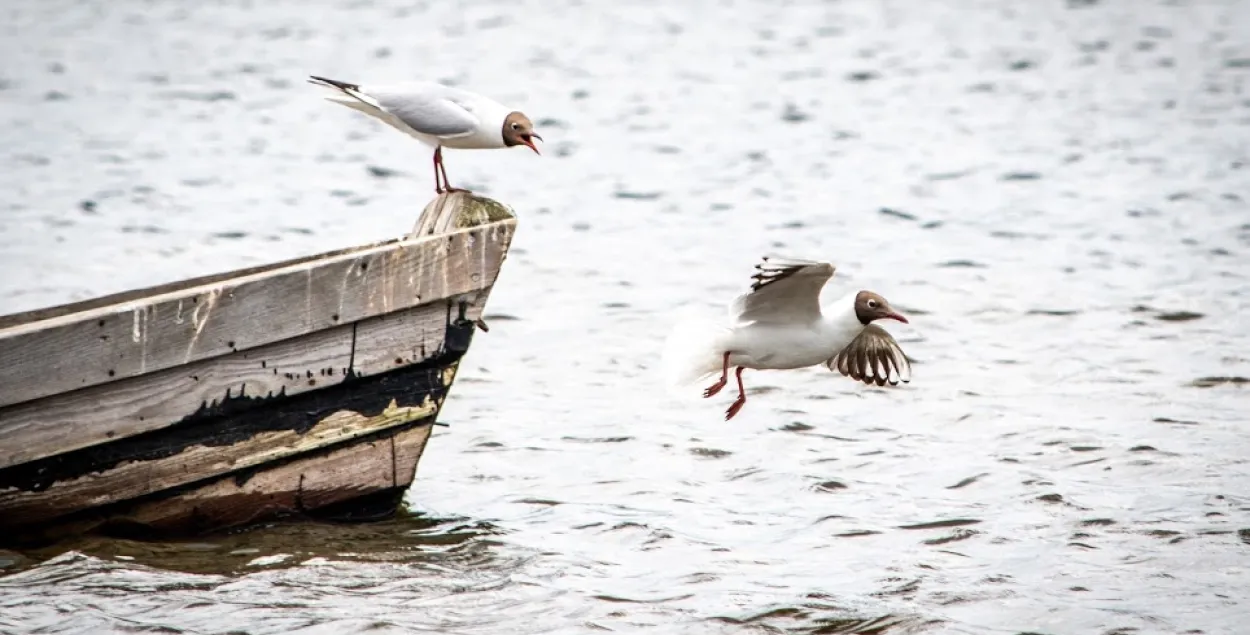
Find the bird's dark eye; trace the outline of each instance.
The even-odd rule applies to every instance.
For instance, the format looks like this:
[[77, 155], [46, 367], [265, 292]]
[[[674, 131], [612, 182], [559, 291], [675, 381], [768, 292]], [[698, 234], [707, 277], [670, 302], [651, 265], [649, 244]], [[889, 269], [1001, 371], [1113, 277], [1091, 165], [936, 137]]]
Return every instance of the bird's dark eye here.
[[878, 307], [878, 302], [875, 300], [869, 300], [867, 304], [870, 309], [874, 309]]
[[519, 130], [520, 128], [519, 124], [515, 123], [513, 123], [512, 122], [511, 127], [513, 130]]

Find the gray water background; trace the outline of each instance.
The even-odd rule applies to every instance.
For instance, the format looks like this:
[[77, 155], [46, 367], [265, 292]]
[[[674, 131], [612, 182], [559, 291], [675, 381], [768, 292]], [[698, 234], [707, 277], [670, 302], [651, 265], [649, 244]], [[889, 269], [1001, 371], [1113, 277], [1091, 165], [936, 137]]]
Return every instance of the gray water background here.
[[[402, 235], [432, 195], [428, 151], [399, 133], [321, 98], [302, 78], [311, 73], [362, 83], [431, 77], [488, 93], [531, 114], [547, 141], [541, 158], [525, 150], [447, 153], [450, 179], [516, 207], [520, 230], [487, 309], [492, 332], [476, 337], [408, 498], [412, 515], [366, 527], [282, 525], [198, 541], [152, 544], [98, 539], [0, 558], [0, 633], [1019, 633], [1245, 633], [1250, 615], [1250, 398], [1250, 210], [1250, 2], [1095, 1], [551, 2], [10, 0], [0, 14], [0, 314]], [[678, 401], [663, 394], [655, 373], [659, 342], [681, 305], [719, 306], [746, 288], [754, 261], [772, 251], [837, 263], [831, 294], [867, 287], [882, 293], [913, 318], [891, 329], [918, 364], [906, 389], [870, 390], [822, 369], [745, 375], [753, 397], [732, 423], [720, 419], [730, 398]]]

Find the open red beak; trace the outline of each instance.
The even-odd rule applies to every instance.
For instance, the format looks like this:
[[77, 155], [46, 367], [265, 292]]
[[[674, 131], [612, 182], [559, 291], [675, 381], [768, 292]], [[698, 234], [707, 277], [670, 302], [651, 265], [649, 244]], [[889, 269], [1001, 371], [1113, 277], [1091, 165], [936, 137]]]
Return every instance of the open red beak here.
[[537, 134], [532, 134], [522, 139], [523, 143], [537, 154], [541, 155], [538, 149], [535, 145], [533, 141], [535, 139], [542, 141], [542, 137]]
[[903, 323], [909, 323], [906, 317], [901, 314], [896, 312], [893, 312], [885, 317], [899, 321]]

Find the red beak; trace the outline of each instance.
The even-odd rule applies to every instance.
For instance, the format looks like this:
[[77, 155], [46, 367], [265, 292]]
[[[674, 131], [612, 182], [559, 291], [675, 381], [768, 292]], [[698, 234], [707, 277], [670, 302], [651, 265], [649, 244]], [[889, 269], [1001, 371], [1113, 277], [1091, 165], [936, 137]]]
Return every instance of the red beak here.
[[894, 319], [903, 323], [909, 323], [906, 317], [896, 312], [893, 312], [886, 316], [887, 318]]
[[523, 143], [537, 154], [541, 155], [537, 147], [533, 144], [533, 139], [537, 139], [541, 141], [542, 137], [537, 134], [532, 134], [522, 139]]

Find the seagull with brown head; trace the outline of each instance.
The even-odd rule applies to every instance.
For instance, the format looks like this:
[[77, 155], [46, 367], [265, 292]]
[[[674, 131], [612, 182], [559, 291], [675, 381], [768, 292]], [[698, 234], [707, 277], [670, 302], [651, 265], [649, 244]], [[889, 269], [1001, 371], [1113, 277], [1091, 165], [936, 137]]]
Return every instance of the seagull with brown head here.
[[735, 298], [724, 322], [690, 321], [679, 323], [666, 342], [662, 361], [668, 382], [675, 387], [686, 386], [720, 372], [720, 378], [704, 390], [703, 397], [713, 397], [728, 384], [730, 368], [735, 367], [738, 396], [726, 412], [726, 420], [733, 418], [747, 401], [742, 376], [744, 369], [773, 370], [802, 368], [821, 364], [850, 378], [874, 386], [893, 386], [910, 381], [910, 361], [894, 338], [875, 322], [887, 320], [909, 323], [881, 294], [867, 290], [854, 291], [822, 309], [819, 294], [836, 269], [828, 262], [765, 257], [757, 266], [750, 292]]
[[464, 191], [449, 185], [442, 156], [442, 148], [467, 149], [493, 149], [523, 146], [540, 153], [533, 140], [543, 140], [534, 130], [534, 124], [526, 115], [479, 94], [433, 82], [414, 82], [392, 85], [364, 86], [311, 75], [309, 82], [333, 91], [326, 99], [372, 116], [434, 148], [433, 165], [437, 193]]

